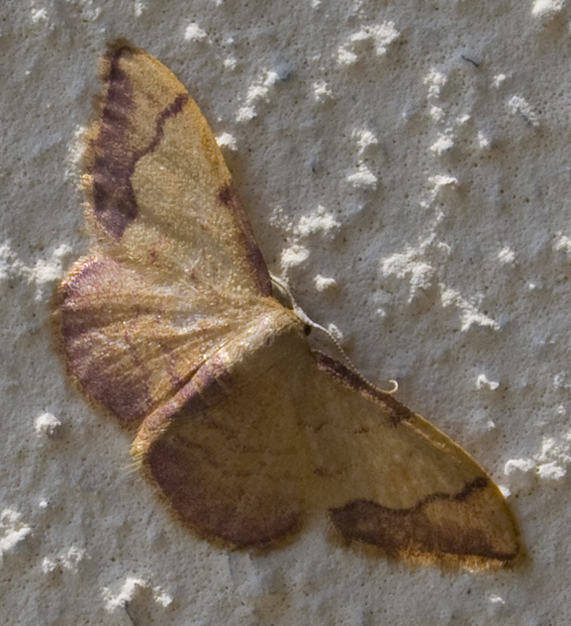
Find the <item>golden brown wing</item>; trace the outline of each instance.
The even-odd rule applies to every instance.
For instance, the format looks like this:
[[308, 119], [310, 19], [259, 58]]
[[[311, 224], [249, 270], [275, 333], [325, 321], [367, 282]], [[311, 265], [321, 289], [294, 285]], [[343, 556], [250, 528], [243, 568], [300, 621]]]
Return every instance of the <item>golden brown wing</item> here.
[[478, 569], [502, 566], [513, 561], [520, 552], [517, 526], [505, 499], [497, 487], [470, 455], [431, 424], [399, 403], [390, 395], [376, 390], [337, 361], [317, 353], [318, 368], [312, 382], [314, 414], [308, 431], [319, 481], [314, 483], [315, 495], [324, 494], [331, 521], [344, 539], [368, 544], [390, 556], [421, 563], [444, 563]]
[[108, 257], [89, 257], [78, 261], [61, 284], [56, 297], [56, 315], [60, 347], [70, 375], [90, 398], [102, 404], [118, 418], [122, 425], [138, 424], [142, 418], [184, 385], [200, 366], [236, 334], [246, 332], [254, 312], [258, 315], [268, 298], [252, 298], [246, 302], [229, 297], [208, 285], [189, 281], [173, 286], [165, 282], [160, 272]]
[[259, 324], [247, 340], [242, 336], [214, 356], [176, 397], [144, 421], [132, 451], [148, 478], [157, 485], [181, 519], [188, 525], [210, 538], [219, 538], [239, 546], [263, 546], [299, 530], [307, 515], [327, 511], [336, 530], [345, 541], [369, 544], [385, 554], [411, 561], [447, 563], [478, 569], [501, 566], [514, 560], [519, 551], [517, 530], [509, 508], [499, 490], [469, 455], [434, 427], [395, 401], [390, 395], [376, 391], [336, 361], [310, 352], [298, 319], [284, 323], [276, 313], [270, 326]]
[[198, 278], [226, 292], [270, 295], [270, 284], [266, 267], [232, 185], [231, 177], [211, 130], [196, 104], [170, 70], [149, 54], [122, 40], [110, 46], [102, 62], [100, 73], [104, 83], [98, 117], [88, 131], [84, 181], [90, 197], [87, 216], [105, 252], [155, 269], [175, 279]]
[[266, 267], [232, 186], [231, 178], [212, 133], [194, 101], [170, 71], [153, 57], [123, 40], [110, 46], [100, 68], [104, 85], [97, 118], [87, 133], [84, 182], [89, 196], [87, 215], [95, 240], [90, 256], [79, 260], [63, 280], [56, 298], [56, 316], [61, 350], [70, 373], [87, 395], [106, 406], [124, 424], [136, 423], [185, 384], [198, 367], [235, 333], [244, 331], [253, 310], [270, 295], [270, 282]]
[[304, 411], [304, 376], [310, 355], [300, 320], [276, 302], [273, 313], [254, 319], [249, 333], [238, 336], [204, 365], [178, 394], [145, 419], [133, 444], [132, 454], [140, 467], [184, 524], [211, 539], [220, 539], [235, 546], [266, 546], [300, 529], [308, 509], [306, 498], [307, 482], [311, 474], [311, 458], [300, 420]]

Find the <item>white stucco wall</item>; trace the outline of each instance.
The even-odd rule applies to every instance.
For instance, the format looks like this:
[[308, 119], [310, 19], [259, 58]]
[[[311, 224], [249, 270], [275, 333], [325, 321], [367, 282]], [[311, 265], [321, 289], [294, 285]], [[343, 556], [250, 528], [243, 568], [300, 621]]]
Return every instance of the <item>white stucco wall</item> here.
[[[2, 291], [0, 361], [0, 622], [12, 625], [78, 625], [381, 626], [482, 625], [557, 626], [571, 623], [568, 467], [571, 461], [570, 283], [571, 271], [570, 177], [571, 85], [569, 6], [564, 0], [401, 2], [309, 0], [214, 0], [105, 2], [96, 0], [3, 0], [0, 28], [0, 206], [0, 287]], [[129, 437], [71, 390], [54, 349], [50, 319], [50, 297], [65, 268], [86, 249], [77, 170], [78, 137], [92, 115], [92, 99], [99, 89], [94, 68], [107, 40], [124, 35], [165, 62], [189, 88], [219, 137], [270, 271], [287, 278], [300, 304], [315, 321], [336, 328], [350, 357], [368, 378], [380, 382], [399, 380], [397, 398], [438, 425], [471, 452], [503, 488], [520, 523], [529, 561], [513, 571], [485, 575], [453, 574], [370, 559], [326, 543], [322, 527], [309, 529], [287, 548], [262, 555], [227, 552], [195, 538], [174, 524], [143, 481], [129, 470]]]

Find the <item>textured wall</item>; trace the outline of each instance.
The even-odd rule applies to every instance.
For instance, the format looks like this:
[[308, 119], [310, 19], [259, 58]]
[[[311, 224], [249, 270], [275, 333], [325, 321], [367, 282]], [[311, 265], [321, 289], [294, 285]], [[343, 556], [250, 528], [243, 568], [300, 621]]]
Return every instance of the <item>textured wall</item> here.
[[[4, 624], [215, 625], [480, 625], [557, 626], [569, 623], [568, 467], [571, 462], [569, 339], [571, 232], [568, 203], [571, 88], [569, 8], [564, 0], [401, 2], [302, 0], [220, 0], [107, 2], [91, 0], [4, 1], [0, 34], [1, 229], [0, 238], [2, 436], [0, 440], [0, 612]], [[397, 398], [441, 427], [475, 456], [504, 490], [521, 526], [530, 561], [515, 570], [488, 575], [444, 574], [438, 569], [415, 569], [330, 546], [320, 525], [311, 528], [287, 548], [265, 554], [229, 553], [197, 539], [175, 525], [141, 479], [130, 470], [129, 436], [83, 401], [67, 382], [53, 345], [49, 307], [54, 287], [68, 265], [86, 249], [77, 166], [81, 132], [92, 116], [92, 99], [99, 89], [94, 68], [107, 40], [124, 35], [165, 62], [190, 89], [219, 139], [270, 270], [285, 277], [306, 313], [323, 325], [331, 325], [355, 364], [373, 381], [399, 380]]]

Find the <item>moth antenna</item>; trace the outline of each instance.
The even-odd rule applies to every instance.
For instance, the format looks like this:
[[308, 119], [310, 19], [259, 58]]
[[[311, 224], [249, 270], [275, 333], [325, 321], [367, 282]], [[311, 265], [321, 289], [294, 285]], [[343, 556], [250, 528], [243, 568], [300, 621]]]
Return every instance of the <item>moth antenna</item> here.
[[345, 360], [351, 371], [370, 387], [377, 391], [384, 393], [393, 394], [397, 391], [399, 386], [397, 381], [393, 379], [388, 380], [394, 387], [390, 390], [383, 390], [378, 387], [365, 378], [351, 360], [344, 350], [335, 336], [327, 329], [321, 325], [313, 321], [303, 310], [298, 304], [293, 296], [289, 287], [282, 279], [270, 274], [271, 282], [278, 287], [289, 299], [293, 312], [306, 324], [325, 333], [332, 341]]

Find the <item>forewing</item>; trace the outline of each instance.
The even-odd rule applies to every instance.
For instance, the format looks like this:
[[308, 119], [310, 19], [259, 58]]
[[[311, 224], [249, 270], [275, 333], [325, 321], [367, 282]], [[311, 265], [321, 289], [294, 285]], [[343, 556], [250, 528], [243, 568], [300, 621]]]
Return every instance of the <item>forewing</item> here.
[[431, 424], [402, 405], [389, 395], [378, 391], [339, 363], [322, 355], [318, 355], [318, 369], [314, 379], [314, 417], [320, 414], [309, 433], [319, 481], [315, 485], [315, 497], [325, 498], [331, 521], [344, 539], [370, 545], [391, 556], [417, 562], [438, 562], [478, 569], [502, 566], [513, 561], [520, 552], [517, 527], [502, 493], [476, 462], [461, 448]]
[[87, 217], [105, 253], [154, 268], [175, 280], [182, 276], [214, 286], [221, 292], [270, 294], [270, 283], [266, 267], [232, 185], [231, 177], [211, 130], [196, 104], [170, 70], [153, 57], [125, 41], [119, 41], [110, 46], [101, 64], [101, 75], [104, 85], [97, 118], [87, 133], [84, 182], [90, 198]]

